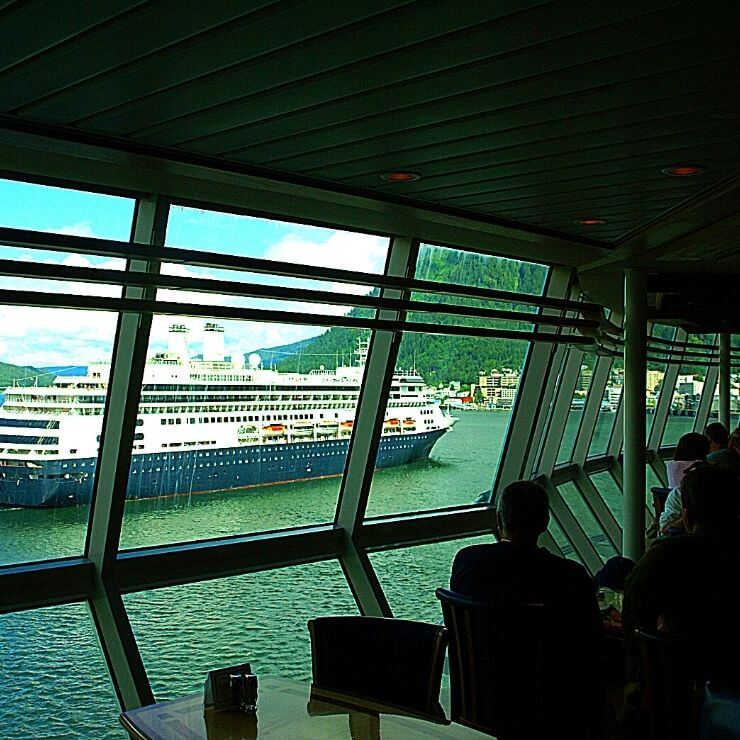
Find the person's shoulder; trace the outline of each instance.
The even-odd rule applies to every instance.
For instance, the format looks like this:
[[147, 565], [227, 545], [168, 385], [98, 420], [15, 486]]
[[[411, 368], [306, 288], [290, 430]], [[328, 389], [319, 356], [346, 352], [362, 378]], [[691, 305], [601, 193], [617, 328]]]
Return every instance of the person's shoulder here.
[[456, 554], [454, 560], [457, 563], [482, 559], [494, 556], [498, 548], [498, 543], [486, 543], [482, 544], [471, 545], [461, 549]]
[[551, 572], [556, 574], [562, 578], [592, 582], [592, 580], [586, 569], [582, 564], [564, 557], [555, 554], [543, 548], [539, 548], [540, 556]]

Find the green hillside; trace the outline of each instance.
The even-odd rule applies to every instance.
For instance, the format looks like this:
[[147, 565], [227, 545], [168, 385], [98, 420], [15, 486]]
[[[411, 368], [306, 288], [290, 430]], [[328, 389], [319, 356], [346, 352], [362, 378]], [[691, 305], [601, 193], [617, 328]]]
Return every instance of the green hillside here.
[[[415, 369], [430, 383], [435, 384], [453, 381], [477, 382], [478, 373], [506, 367], [519, 368], [523, 362], [526, 346], [524, 342], [416, 333], [406, 333], [401, 345], [397, 365], [401, 369]], [[499, 290], [518, 291], [530, 294], [541, 294], [547, 270], [543, 266], [446, 249], [424, 248], [420, 254], [416, 274], [421, 279], [439, 282], [465, 284]], [[280, 370], [306, 372], [321, 365], [330, 370], [350, 358], [360, 331], [346, 328], [333, 328], [304, 345], [294, 356], [278, 364]], [[415, 294], [414, 298], [430, 302], [475, 305], [493, 308], [512, 309], [513, 305], [450, 297], [442, 298], [433, 294]], [[410, 315], [411, 320], [439, 324], [459, 323], [460, 319], [442, 314], [424, 315]], [[487, 321], [480, 319], [466, 319], [467, 325], [508, 328], [516, 328], [511, 323]], [[357, 316], [368, 315], [367, 310], [354, 309], [349, 315]]]
[[29, 384], [33, 381], [27, 380], [41, 373], [38, 369], [28, 366], [19, 366], [7, 363], [0, 362], [0, 392], [6, 388], [13, 385], [13, 380], [25, 380], [25, 384]]

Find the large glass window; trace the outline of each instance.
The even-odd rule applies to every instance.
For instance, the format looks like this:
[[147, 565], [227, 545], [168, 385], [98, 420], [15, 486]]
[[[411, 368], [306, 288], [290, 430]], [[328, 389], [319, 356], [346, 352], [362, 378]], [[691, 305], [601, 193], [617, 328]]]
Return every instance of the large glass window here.
[[0, 689], [4, 698], [0, 705], [0, 735], [6, 740], [27, 740], [31, 738], [120, 738], [122, 733], [118, 720], [119, 708], [92, 623], [81, 603], [0, 615]]
[[584, 356], [584, 362], [580, 367], [578, 379], [571, 401], [562, 440], [557, 457], [558, 464], [567, 462], [571, 459], [576, 439], [583, 416], [584, 408], [590, 386], [593, 373], [593, 356]]
[[102, 424], [108, 374], [117, 318], [113, 313], [40, 308], [0, 307], [0, 514], [0, 564], [82, 554], [88, 511], [96, 469], [99, 436]]
[[[362, 381], [370, 331], [330, 326], [332, 316], [372, 317], [373, 309], [342, 304], [342, 295], [367, 295], [372, 288], [282, 275], [164, 264], [163, 273], [204, 280], [227, 279], [244, 287], [317, 288], [338, 296], [333, 304], [222, 295], [200, 290], [160, 290], [156, 298], [207, 305], [226, 305], [269, 312], [248, 322], [156, 316], [153, 322], [130, 472], [122, 538], [122, 547], [158, 544], [333, 521]], [[171, 211], [166, 245], [193, 248], [219, 254], [287, 262], [294, 266], [342, 267], [378, 274], [384, 269], [389, 240], [380, 237], [176, 206]], [[277, 311], [326, 316], [328, 326], [281, 322]]]
[[[402, 339], [384, 418], [383, 430], [367, 512], [369, 516], [474, 503], [480, 496], [487, 497], [499, 462], [528, 344], [523, 341], [408, 332]], [[423, 244], [420, 249], [415, 277], [423, 280], [541, 295], [547, 272], [543, 266]], [[414, 292], [413, 299], [434, 303], [439, 309], [432, 314], [414, 313], [408, 317], [411, 321], [528, 330], [532, 324], [481, 317], [458, 317], [444, 310], [448, 305], [534, 312], [533, 308], [519, 304]], [[389, 462], [398, 458], [414, 464], [388, 470]]]
[[[693, 430], [700, 401], [703, 391], [707, 367], [699, 365], [692, 365], [688, 359], [680, 366], [673, 390], [669, 412], [661, 442], [661, 446], [671, 446], [676, 444], [682, 435]], [[714, 335], [695, 334], [689, 335], [688, 342], [700, 343], [710, 349], [714, 340]], [[695, 352], [697, 347], [691, 347]]]
[[124, 600], [129, 616], [155, 696], [160, 701], [178, 697], [201, 690], [208, 671], [249, 661], [256, 675], [276, 675], [303, 680], [309, 679], [311, 674], [310, 644], [306, 621], [312, 617], [358, 613], [338, 561], [327, 561], [126, 595]]
[[590, 478], [607, 506], [621, 527], [623, 520], [623, 498], [621, 489], [613, 477], [608, 471], [591, 474]]
[[566, 504], [595, 548], [604, 562], [618, 553], [606, 536], [603, 529], [597, 520], [575, 483], [570, 482], [558, 486], [558, 490]]

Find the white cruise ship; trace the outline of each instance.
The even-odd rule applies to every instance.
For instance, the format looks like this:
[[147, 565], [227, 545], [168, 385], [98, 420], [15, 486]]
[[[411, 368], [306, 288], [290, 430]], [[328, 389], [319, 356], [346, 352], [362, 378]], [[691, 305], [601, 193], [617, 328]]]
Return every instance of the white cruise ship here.
[[[303, 374], [264, 369], [259, 355], [250, 355], [248, 363], [224, 359], [223, 327], [210, 322], [204, 327], [203, 359], [190, 359], [187, 341], [188, 329], [182, 325], [171, 325], [168, 352], [157, 353], [146, 362], [126, 498], [146, 498], [236, 489], [339, 474], [343, 472], [364, 370], [362, 352], [357, 364]], [[92, 491], [110, 368], [110, 363], [91, 364], [83, 377], [58, 376], [50, 387], [8, 387], [0, 413], [0, 505], [39, 507], [89, 503]], [[375, 466], [390, 467], [427, 459], [435, 442], [452, 426], [453, 419], [435, 402], [420, 376], [415, 373], [394, 375]]]

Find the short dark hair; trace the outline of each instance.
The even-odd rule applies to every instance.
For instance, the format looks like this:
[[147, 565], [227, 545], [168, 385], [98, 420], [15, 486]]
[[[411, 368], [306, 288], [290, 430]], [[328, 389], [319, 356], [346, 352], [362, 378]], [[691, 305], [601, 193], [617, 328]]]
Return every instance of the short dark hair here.
[[706, 426], [704, 433], [708, 438], [712, 442], [723, 447], [726, 447], [728, 442], [728, 431], [724, 425], [720, 422], [714, 422]]
[[684, 435], [679, 439], [674, 456], [674, 460], [681, 461], [687, 461], [704, 460], [709, 452], [709, 438], [702, 434], [695, 432], [691, 432]]
[[681, 484], [681, 503], [691, 518], [696, 524], [719, 529], [731, 529], [737, 527], [740, 510], [740, 481], [734, 472], [716, 465], [707, 463], [693, 465], [686, 473]]
[[496, 505], [503, 529], [510, 533], [515, 533], [521, 535], [538, 535], [546, 530], [549, 522], [549, 502], [548, 495], [544, 488], [535, 482], [522, 480], [510, 483], [503, 490]]
[[740, 450], [740, 428], [736, 428], [729, 436], [727, 444], [728, 447]]

